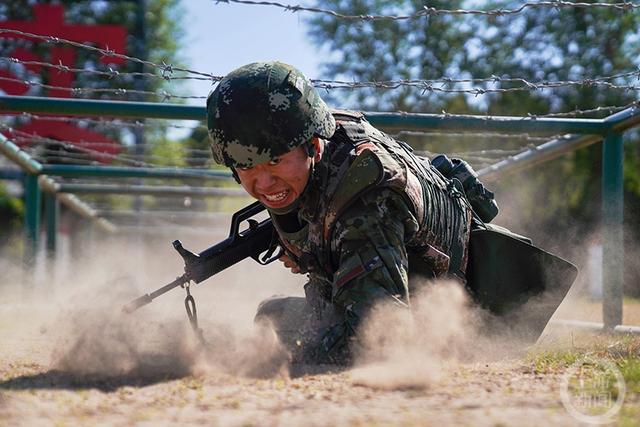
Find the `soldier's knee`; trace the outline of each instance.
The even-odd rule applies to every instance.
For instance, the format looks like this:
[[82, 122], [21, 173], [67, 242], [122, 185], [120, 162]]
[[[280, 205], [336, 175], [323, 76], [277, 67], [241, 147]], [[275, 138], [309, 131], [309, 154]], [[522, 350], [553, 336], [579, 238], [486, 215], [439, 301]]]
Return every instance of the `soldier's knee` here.
[[254, 322], [259, 322], [259, 321], [273, 317], [277, 317], [282, 312], [284, 301], [288, 297], [278, 296], [272, 296], [260, 302], [257, 309], [254, 319]]
[[274, 296], [260, 302], [256, 314], [254, 318], [254, 322], [270, 321], [278, 329], [296, 319], [293, 318], [299, 318], [304, 314], [305, 299], [300, 297], [292, 297]]

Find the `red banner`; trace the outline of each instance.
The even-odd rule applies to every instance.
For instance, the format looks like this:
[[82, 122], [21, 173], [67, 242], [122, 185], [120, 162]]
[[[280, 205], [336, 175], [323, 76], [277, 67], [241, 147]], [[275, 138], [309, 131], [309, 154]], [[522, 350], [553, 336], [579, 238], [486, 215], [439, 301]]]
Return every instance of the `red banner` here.
[[[79, 25], [64, 22], [64, 10], [62, 5], [38, 4], [33, 6], [34, 19], [30, 21], [8, 21], [0, 22], [0, 38], [9, 39], [22, 39], [37, 42], [42, 41], [29, 36], [3, 32], [2, 29], [10, 29], [43, 36], [52, 36], [80, 43], [89, 43], [103, 49], [107, 49], [119, 54], [124, 54], [127, 32], [125, 27], [114, 25]], [[30, 123], [15, 129], [18, 131], [71, 143], [80, 151], [93, 153], [94, 159], [103, 162], [109, 161], [112, 155], [119, 153], [121, 148], [117, 142], [103, 135], [88, 129], [81, 128], [71, 123], [32, 119]], [[23, 47], [18, 46], [11, 52], [11, 56], [21, 61], [35, 61], [77, 68], [76, 48], [51, 43], [47, 58], [42, 58]], [[43, 70], [41, 66], [27, 64], [26, 70], [33, 73], [43, 73], [48, 85], [64, 88], [72, 88], [76, 77], [74, 73], [51, 68]], [[5, 81], [0, 80], [0, 90], [10, 95], [26, 95], [30, 88], [27, 83]], [[45, 89], [44, 96], [67, 98], [71, 96], [71, 91], [62, 89]], [[100, 62], [106, 64], [122, 64], [124, 59], [111, 56], [100, 56]], [[0, 77], [19, 78], [6, 69], [0, 69]], [[21, 146], [36, 143], [37, 139], [30, 142], [21, 142]]]

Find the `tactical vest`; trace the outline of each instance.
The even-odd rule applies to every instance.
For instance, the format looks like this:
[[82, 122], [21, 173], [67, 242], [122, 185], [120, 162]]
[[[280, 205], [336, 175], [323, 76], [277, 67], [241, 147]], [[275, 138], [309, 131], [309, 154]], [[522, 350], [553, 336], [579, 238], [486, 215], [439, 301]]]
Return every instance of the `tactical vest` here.
[[270, 213], [283, 245], [289, 257], [296, 261], [303, 273], [308, 273], [330, 283], [337, 268], [337, 250], [332, 245], [332, 235], [334, 227], [341, 214], [361, 195], [373, 189], [385, 187], [399, 193], [405, 200], [419, 224], [419, 230], [406, 242], [410, 260], [410, 273], [418, 259], [422, 270], [435, 277], [453, 273], [463, 279], [467, 260], [467, 249], [470, 230], [471, 212], [460, 189], [430, 165], [428, 159], [416, 156], [407, 144], [393, 139], [369, 124], [362, 114], [340, 110], [333, 112], [337, 126], [334, 136], [326, 141], [322, 159], [315, 167], [309, 182], [302, 196], [300, 209], [297, 214], [300, 227], [293, 230], [285, 224], [287, 218]]

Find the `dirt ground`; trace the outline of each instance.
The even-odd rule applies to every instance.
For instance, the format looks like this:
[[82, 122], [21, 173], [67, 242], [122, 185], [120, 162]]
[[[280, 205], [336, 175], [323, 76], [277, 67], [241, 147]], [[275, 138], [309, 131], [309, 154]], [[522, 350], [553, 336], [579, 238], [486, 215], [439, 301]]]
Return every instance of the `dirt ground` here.
[[27, 360], [3, 364], [0, 414], [4, 425], [165, 425], [169, 424], [246, 425], [539, 425], [575, 425], [576, 421], [564, 409], [559, 400], [558, 375], [536, 375], [529, 366], [514, 361], [481, 365], [459, 366], [447, 380], [426, 389], [379, 390], [355, 384], [349, 372], [310, 375], [286, 380], [280, 379], [257, 380], [226, 375], [191, 375], [176, 379], [156, 378], [79, 378], [50, 370], [45, 366]]
[[[254, 331], [251, 319], [257, 303], [275, 292], [300, 295], [301, 278], [293, 280], [283, 270], [270, 267], [259, 271], [244, 264], [201, 288], [194, 288], [202, 327], [213, 346], [205, 356], [198, 351], [185, 320], [183, 305], [184, 292], [178, 289], [129, 318], [119, 312], [122, 302], [171, 280], [180, 269], [179, 259], [144, 269], [129, 253], [123, 253], [104, 266], [88, 265], [71, 276], [63, 274], [55, 278], [43, 273], [29, 291], [20, 290], [25, 278], [17, 273], [0, 287], [0, 426], [129, 425], [222, 425], [226, 426], [321, 425], [459, 425], [572, 426], [579, 424], [561, 403], [560, 390], [566, 366], [542, 370], [535, 356], [542, 351], [580, 348], [580, 334], [570, 330], [548, 328], [536, 347], [513, 345], [502, 338], [479, 339], [463, 297], [455, 289], [431, 296], [423, 320], [430, 322], [429, 333], [419, 325], [401, 337], [383, 337], [388, 348], [348, 370], [314, 367], [289, 368], [277, 343]], [[564, 304], [556, 315], [598, 321], [599, 304], [583, 300]], [[631, 426], [640, 416], [640, 397], [633, 391], [627, 394], [619, 423]], [[640, 323], [640, 305], [634, 304], [626, 308], [625, 321]], [[120, 277], [119, 273], [136, 270], [145, 274]]]

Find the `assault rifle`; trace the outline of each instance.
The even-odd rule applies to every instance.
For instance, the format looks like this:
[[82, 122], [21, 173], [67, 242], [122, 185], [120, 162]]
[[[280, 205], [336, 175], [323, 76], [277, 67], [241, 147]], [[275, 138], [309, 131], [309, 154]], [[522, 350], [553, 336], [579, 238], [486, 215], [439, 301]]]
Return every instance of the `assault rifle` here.
[[[230, 233], [227, 239], [197, 254], [185, 249], [178, 239], [173, 242], [174, 247], [182, 257], [185, 264], [184, 269], [185, 273], [170, 283], [149, 294], [144, 295], [133, 300], [123, 307], [124, 312], [130, 313], [151, 302], [157, 297], [179, 286], [183, 287], [187, 286], [192, 282], [199, 283], [248, 257], [252, 258], [260, 264], [265, 265], [274, 261], [282, 255], [282, 250], [276, 251], [279, 243], [270, 217], [260, 222], [253, 217], [266, 209], [260, 202], [255, 202], [235, 213], [232, 217]], [[249, 227], [240, 232], [240, 226], [246, 220]]]

